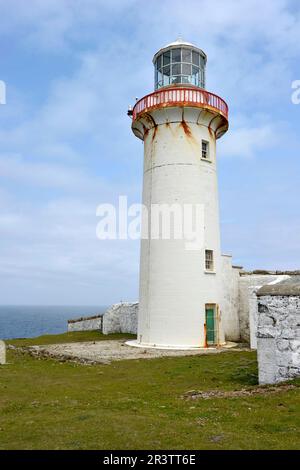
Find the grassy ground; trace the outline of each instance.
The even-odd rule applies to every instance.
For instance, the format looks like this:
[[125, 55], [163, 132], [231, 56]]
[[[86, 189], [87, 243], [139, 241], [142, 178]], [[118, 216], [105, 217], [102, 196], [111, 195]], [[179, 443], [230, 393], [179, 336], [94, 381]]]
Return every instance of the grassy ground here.
[[[210, 355], [115, 362], [109, 365], [84, 366], [72, 363], [60, 363], [53, 360], [40, 360], [12, 351], [8, 351], [9, 364], [0, 368], [0, 449], [230, 449], [296, 449], [300, 447], [299, 424], [300, 407], [299, 392], [300, 388], [263, 396], [190, 400], [183, 400], [181, 395], [190, 390], [238, 390], [245, 387], [254, 387], [257, 383], [256, 353], [252, 352], [227, 352], [216, 355]], [[39, 338], [34, 344], [41, 343]]]
[[124, 334], [120, 334], [104, 335], [98, 331], [84, 331], [80, 332], [69, 332], [61, 334], [53, 335], [46, 335], [34, 338], [23, 338], [11, 340], [7, 340], [6, 343], [16, 346], [48, 345], [49, 344], [74, 343], [72, 342], [98, 341], [106, 340], [127, 338], [129, 339], [136, 338], [136, 335]]

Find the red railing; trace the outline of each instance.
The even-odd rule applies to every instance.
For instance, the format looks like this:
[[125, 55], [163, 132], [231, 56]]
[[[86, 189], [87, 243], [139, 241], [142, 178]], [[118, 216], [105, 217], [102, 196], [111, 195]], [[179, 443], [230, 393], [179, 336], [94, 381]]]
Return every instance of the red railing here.
[[162, 107], [183, 106], [181, 105], [196, 107], [205, 107], [212, 108], [223, 114], [228, 120], [228, 107], [225, 101], [218, 96], [205, 90], [185, 87], [172, 87], [163, 89], [154, 92], [137, 101], [133, 109], [133, 121], [141, 113], [158, 107]]

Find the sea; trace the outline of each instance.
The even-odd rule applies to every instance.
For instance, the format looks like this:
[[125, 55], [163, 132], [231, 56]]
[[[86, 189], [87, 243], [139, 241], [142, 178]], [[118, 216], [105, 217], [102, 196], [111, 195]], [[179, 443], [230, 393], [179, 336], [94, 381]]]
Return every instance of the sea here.
[[90, 316], [104, 313], [108, 306], [0, 306], [0, 339], [28, 338], [48, 334], [57, 334], [67, 332], [67, 320], [86, 316]]

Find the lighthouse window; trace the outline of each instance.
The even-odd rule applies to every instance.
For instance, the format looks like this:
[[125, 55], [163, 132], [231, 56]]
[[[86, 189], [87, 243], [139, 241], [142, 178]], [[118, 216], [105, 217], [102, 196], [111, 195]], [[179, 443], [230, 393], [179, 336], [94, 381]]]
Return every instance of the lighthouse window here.
[[181, 79], [182, 79], [182, 83], [191, 83], [191, 76], [182, 76]]
[[192, 72], [191, 83], [194, 85], [199, 86], [199, 68], [194, 66], [193, 64], [192, 68]]
[[162, 56], [160, 55], [157, 59], [157, 68], [160, 69], [162, 64]]
[[213, 254], [213, 250], [205, 250], [205, 269], [208, 271], [213, 271], [214, 267]]
[[184, 64], [186, 63], [182, 64], [182, 74], [187, 75], [191, 75], [191, 65], [189, 64]]
[[160, 72], [158, 72], [158, 83], [161, 84], [162, 82], [162, 73]]
[[194, 51], [192, 51], [192, 63], [195, 65], [199, 66], [200, 64], [200, 57], [199, 53], [198, 53]]
[[170, 78], [168, 76], [164, 75], [163, 78], [163, 86], [168, 86], [170, 83]]
[[180, 75], [181, 73], [181, 64], [177, 63], [179, 64], [174, 64], [172, 67], [172, 75]]
[[168, 51], [164, 53], [163, 56], [163, 65], [166, 66], [164, 65], [169, 65], [170, 63], [170, 59], [171, 51]]
[[199, 74], [199, 67], [197, 67], [193, 65], [192, 68], [192, 74], [194, 75]]
[[181, 83], [181, 77], [179, 76], [172, 76], [172, 83], [175, 84]]
[[187, 49], [182, 49], [182, 62], [186, 62], [191, 63], [191, 50]]
[[203, 140], [202, 141], [202, 158], [205, 159], [209, 159], [209, 143], [207, 141]]
[[178, 49], [173, 49], [172, 52], [172, 60], [173, 64], [175, 62], [181, 62], [181, 50], [180, 48]]
[[205, 88], [205, 75], [203, 70], [201, 70], [201, 77], [200, 86], [203, 88]]
[[170, 84], [170, 65], [169, 65], [162, 68], [163, 78], [163, 86], [166, 86]]
[[162, 70], [164, 75], [170, 76], [170, 67], [171, 69], [170, 65], [164, 67], [163, 68]]

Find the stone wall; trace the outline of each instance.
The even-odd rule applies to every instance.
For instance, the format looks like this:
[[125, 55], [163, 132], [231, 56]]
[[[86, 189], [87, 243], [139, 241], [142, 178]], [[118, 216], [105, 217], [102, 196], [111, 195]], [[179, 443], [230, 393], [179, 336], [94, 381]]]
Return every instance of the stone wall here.
[[265, 295], [258, 297], [258, 317], [257, 340], [259, 375], [259, 383], [264, 384], [275, 383], [300, 376], [300, 296]]
[[127, 302], [112, 305], [103, 315], [103, 334], [120, 333], [128, 333], [137, 334], [137, 328], [138, 302], [131, 303]]
[[96, 315], [98, 316], [88, 317], [84, 317], [77, 319], [72, 320], [68, 320], [68, 332], [79, 331], [85, 331], [98, 330], [102, 333], [102, 327], [103, 315]]
[[243, 271], [241, 267], [232, 266], [232, 257], [229, 255], [222, 255], [222, 282], [223, 300], [221, 304], [222, 322], [226, 341], [242, 341], [250, 343], [251, 348], [256, 349], [257, 345], [256, 339], [257, 323], [257, 301], [256, 292], [264, 285], [271, 283], [276, 283], [289, 278], [289, 275], [282, 272], [277, 272], [259, 271], [247, 272]]
[[239, 308], [238, 306], [239, 325], [241, 340], [250, 343], [251, 348], [256, 349], [257, 346], [256, 341], [257, 319], [257, 303], [256, 292], [264, 285], [274, 282], [278, 282], [286, 279], [290, 276], [282, 274], [272, 274], [267, 272], [263, 274], [249, 273], [243, 273], [242, 271], [239, 281]]

